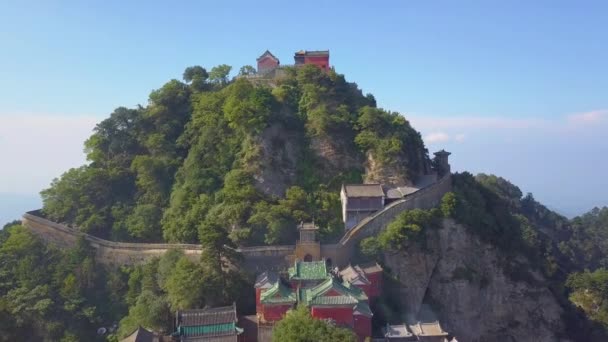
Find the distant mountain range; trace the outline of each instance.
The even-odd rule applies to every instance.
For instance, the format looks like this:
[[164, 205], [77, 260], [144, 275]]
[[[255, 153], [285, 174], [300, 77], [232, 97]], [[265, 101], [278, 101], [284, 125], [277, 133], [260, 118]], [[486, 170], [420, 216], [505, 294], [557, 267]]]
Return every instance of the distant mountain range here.
[[0, 193], [0, 229], [5, 224], [16, 219], [20, 219], [23, 213], [30, 210], [41, 208], [42, 204], [39, 195], [30, 195], [7, 193]]

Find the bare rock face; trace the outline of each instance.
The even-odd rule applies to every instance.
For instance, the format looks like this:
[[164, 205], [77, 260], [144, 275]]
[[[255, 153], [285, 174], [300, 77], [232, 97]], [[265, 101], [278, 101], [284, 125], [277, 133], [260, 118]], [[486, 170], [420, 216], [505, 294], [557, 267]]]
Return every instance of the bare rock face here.
[[[436, 231], [427, 231], [427, 247], [413, 246], [407, 252], [385, 256], [386, 265], [390, 268], [399, 285], [397, 291], [401, 307], [406, 308], [409, 317], [420, 317], [422, 304], [429, 304], [445, 330], [453, 334], [461, 341], [481, 342], [502, 341], [531, 341], [540, 342], [569, 341], [563, 338], [563, 324], [560, 317], [562, 309], [554, 295], [542, 284], [544, 280], [541, 274], [531, 271], [527, 271], [532, 281], [527, 282], [514, 280], [506, 274], [502, 266], [506, 260], [504, 255], [494, 247], [481, 241], [464, 227], [455, 223], [451, 220], [444, 220], [443, 229]], [[523, 258], [518, 262], [525, 263]]]
[[414, 184], [408, 177], [408, 172], [405, 161], [401, 160], [395, 161], [392, 166], [382, 165], [376, 160], [371, 152], [367, 152], [367, 160], [365, 164], [365, 183], [377, 183], [389, 186], [410, 186]]
[[311, 139], [311, 148], [321, 164], [321, 167], [325, 170], [332, 173], [338, 170], [346, 170], [360, 167], [362, 165], [362, 161], [357, 159], [356, 154], [338, 141], [327, 137], [318, 136]]
[[296, 175], [296, 165], [301, 147], [301, 139], [297, 133], [285, 130], [281, 124], [276, 124], [264, 130], [258, 139], [257, 146], [257, 155], [256, 162], [252, 165], [256, 188], [266, 194], [283, 197], [288, 186], [294, 183]]

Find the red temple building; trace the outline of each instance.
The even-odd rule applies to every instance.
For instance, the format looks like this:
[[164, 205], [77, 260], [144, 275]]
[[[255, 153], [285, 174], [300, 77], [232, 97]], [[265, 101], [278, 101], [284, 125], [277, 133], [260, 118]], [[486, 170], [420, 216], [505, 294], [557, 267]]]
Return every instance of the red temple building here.
[[344, 281], [363, 290], [368, 297], [371, 304], [373, 304], [373, 300], [379, 296], [380, 296], [382, 288], [382, 275], [383, 269], [376, 263], [371, 263], [373, 264], [351, 266], [351, 265], [339, 272]]
[[296, 66], [306, 64], [313, 64], [326, 71], [329, 71], [330, 67], [329, 62], [329, 50], [321, 51], [310, 51], [302, 50], [295, 53], [294, 58], [295, 64]]
[[261, 56], [257, 58], [257, 70], [258, 74], [264, 74], [272, 71], [279, 67], [280, 63], [279, 59], [274, 56], [270, 51], [266, 50]]
[[380, 294], [382, 269], [377, 264], [365, 266], [350, 266], [341, 272], [333, 274], [328, 272], [325, 260], [307, 262], [297, 260], [289, 270], [287, 279], [283, 279], [268, 272], [262, 273], [258, 278], [255, 285], [256, 291], [256, 306], [259, 325], [270, 325], [283, 318], [287, 311], [298, 305], [304, 305], [310, 309], [311, 316], [318, 319], [330, 320], [337, 325], [352, 329], [361, 341], [371, 336], [371, 321], [373, 314], [368, 303]]
[[[323, 70], [329, 71], [330, 67], [329, 60], [329, 51], [310, 51], [302, 50], [295, 53], [294, 58], [294, 66], [298, 67], [299, 66], [311, 64], [317, 66]], [[248, 76], [251, 77], [275, 77], [281, 74], [281, 65], [279, 59], [268, 50], [266, 50], [261, 56], [257, 58], [257, 76]]]

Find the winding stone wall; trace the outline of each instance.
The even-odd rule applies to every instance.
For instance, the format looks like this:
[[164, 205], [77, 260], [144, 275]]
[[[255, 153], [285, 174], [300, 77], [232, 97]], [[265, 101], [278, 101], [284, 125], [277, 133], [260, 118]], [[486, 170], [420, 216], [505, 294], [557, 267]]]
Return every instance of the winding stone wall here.
[[[39, 211], [32, 211], [23, 215], [22, 223], [42, 239], [62, 247], [69, 247], [74, 246], [78, 238], [84, 237], [96, 251], [96, 258], [100, 263], [111, 266], [128, 265], [142, 263], [154, 257], [159, 257], [169, 250], [174, 249], [182, 250], [184, 254], [193, 260], [199, 259], [203, 248], [199, 245], [191, 244], [147, 243], [129, 243], [109, 241], [86, 234], [65, 225], [53, 222], [43, 217]], [[383, 210], [363, 220], [344, 235], [338, 244], [321, 245], [321, 256], [331, 260], [332, 265], [341, 267], [348, 264], [354, 252], [354, 248], [361, 239], [377, 234], [401, 212], [417, 208], [428, 209], [438, 205], [443, 195], [451, 190], [451, 177], [449, 173], [436, 183], [411, 194], [400, 200], [392, 203]], [[267, 246], [245, 247], [236, 250], [243, 255], [246, 269], [257, 273], [263, 270], [279, 270], [290, 264], [296, 246], [290, 245], [283, 246]]]
[[406, 196], [402, 199], [391, 203], [382, 210], [364, 219], [344, 235], [336, 247], [336, 256], [332, 260], [336, 266], [343, 266], [348, 264], [358, 242], [367, 237], [376, 235], [395, 219], [397, 215], [406, 210], [419, 209], [429, 209], [437, 206], [440, 202], [443, 196], [452, 189], [452, 183], [451, 174], [447, 174], [437, 182], [427, 187]]
[[[32, 211], [23, 215], [22, 221], [25, 226], [44, 240], [63, 248], [68, 248], [74, 246], [78, 238], [84, 237], [95, 250], [98, 262], [110, 266], [131, 265], [145, 262], [154, 257], [159, 257], [169, 250], [176, 249], [183, 251], [185, 255], [194, 260], [198, 260], [202, 252], [202, 246], [194, 244], [146, 243], [129, 243], [109, 241], [79, 231], [66, 225], [53, 222], [41, 216], [40, 211]], [[243, 255], [246, 269], [254, 271], [269, 269], [280, 269], [286, 265], [290, 255], [294, 252], [296, 246], [290, 245], [284, 246], [265, 246], [245, 247], [235, 250]]]
[[100, 263], [112, 266], [123, 265], [130, 265], [144, 262], [154, 257], [160, 256], [171, 249], [178, 249], [183, 251], [185, 255], [194, 260], [199, 258], [202, 251], [201, 245], [189, 244], [147, 243], [130, 243], [110, 241], [86, 234], [65, 225], [53, 222], [47, 219], [42, 217], [39, 211], [32, 211], [23, 215], [22, 221], [24, 225], [41, 238], [58, 246], [67, 248], [74, 246], [78, 238], [84, 237], [96, 251], [96, 258]]

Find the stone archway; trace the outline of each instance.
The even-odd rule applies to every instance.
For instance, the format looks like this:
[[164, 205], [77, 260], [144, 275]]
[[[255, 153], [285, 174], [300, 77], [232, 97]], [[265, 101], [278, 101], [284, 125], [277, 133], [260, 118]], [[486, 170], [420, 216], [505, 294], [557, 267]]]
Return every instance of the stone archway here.
[[312, 255], [308, 254], [307, 253], [304, 257], [304, 261], [306, 262], [310, 262], [314, 260], [313, 259]]

